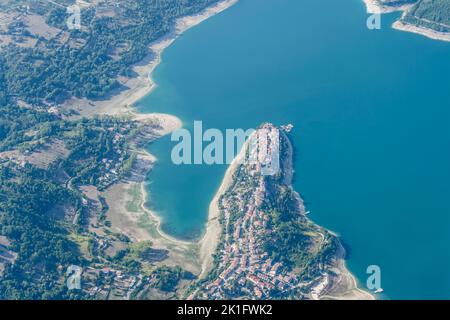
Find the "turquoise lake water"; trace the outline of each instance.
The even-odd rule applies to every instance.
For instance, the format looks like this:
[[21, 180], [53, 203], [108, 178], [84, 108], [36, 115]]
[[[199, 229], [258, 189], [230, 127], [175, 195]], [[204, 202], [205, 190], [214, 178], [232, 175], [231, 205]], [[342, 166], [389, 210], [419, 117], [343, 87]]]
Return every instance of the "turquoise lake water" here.
[[[450, 43], [434, 41], [418, 35], [393, 30], [389, 26], [399, 14], [382, 16], [382, 30], [372, 31], [367, 29], [365, 8], [361, 0], [241, 0], [237, 5], [188, 31], [163, 53], [163, 63], [155, 70], [154, 77], [159, 87], [137, 105], [144, 112], [162, 112], [178, 115], [189, 130], [194, 120], [202, 120], [204, 128], [253, 128], [264, 122], [279, 124], [294, 123], [293, 139], [296, 148], [295, 187], [305, 200], [315, 222], [338, 233], [350, 248], [348, 266], [364, 286], [367, 276], [365, 270], [370, 265], [380, 265], [382, 273], [382, 286], [385, 290], [384, 298], [450, 298]], [[163, 230], [172, 235], [186, 240], [201, 237], [207, 217], [208, 207], [223, 177], [226, 166], [176, 166], [171, 163], [170, 153], [174, 144], [166, 137], [148, 147], [160, 160], [149, 177], [149, 206], [155, 209], [163, 219]]]

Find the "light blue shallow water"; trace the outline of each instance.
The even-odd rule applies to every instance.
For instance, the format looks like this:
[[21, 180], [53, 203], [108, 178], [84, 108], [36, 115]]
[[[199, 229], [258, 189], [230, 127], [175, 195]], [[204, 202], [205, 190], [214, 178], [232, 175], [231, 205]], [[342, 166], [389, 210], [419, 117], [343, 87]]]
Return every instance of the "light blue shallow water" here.
[[[394, 30], [389, 27], [397, 15], [383, 16], [383, 28], [379, 31], [370, 31], [365, 27], [367, 15], [361, 0], [242, 0], [236, 6], [188, 31], [163, 53], [163, 62], [153, 74], [159, 86], [152, 94], [141, 101], [138, 106], [143, 112], [165, 112], [179, 116], [190, 129], [194, 120], [202, 120], [205, 128], [251, 128], [268, 121], [278, 124], [293, 123], [295, 127], [293, 135], [296, 148], [296, 174], [295, 187], [303, 196], [314, 220], [319, 224], [337, 232], [350, 247], [349, 268], [365, 284], [367, 266], [375, 264], [381, 266], [383, 287], [387, 298], [450, 298], [450, 44]], [[209, 204], [223, 177], [226, 166], [174, 166], [170, 160], [170, 151], [174, 145], [167, 136], [149, 147], [160, 161], [149, 177], [150, 206], [157, 210], [163, 219], [163, 230], [177, 237], [187, 239], [198, 237], [202, 234]]]

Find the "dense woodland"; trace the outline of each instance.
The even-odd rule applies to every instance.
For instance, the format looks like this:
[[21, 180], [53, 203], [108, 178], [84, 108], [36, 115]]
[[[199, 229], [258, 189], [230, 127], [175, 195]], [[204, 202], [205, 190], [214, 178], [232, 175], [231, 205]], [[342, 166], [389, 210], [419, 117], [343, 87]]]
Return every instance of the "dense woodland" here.
[[53, 182], [48, 172], [27, 166], [19, 169], [13, 166], [0, 167], [0, 234], [7, 236], [12, 242], [12, 250], [18, 254], [18, 258], [13, 265], [8, 265], [4, 276], [0, 282], [0, 297], [11, 299], [48, 299], [80, 297], [78, 292], [67, 293], [65, 283], [60, 280], [66, 269], [61, 267], [71, 264], [82, 264], [82, 259], [75, 244], [67, 239], [67, 234], [72, 231], [47, 214], [62, 199], [73, 204], [77, 210], [81, 210], [78, 197], [67, 189]]
[[336, 256], [336, 251], [340, 241], [326, 230], [316, 225], [304, 215], [299, 214], [298, 205], [298, 200], [292, 188], [282, 184], [278, 179], [271, 177], [267, 177], [268, 188], [270, 196], [265, 202], [264, 206], [269, 214], [268, 228], [271, 232], [264, 241], [264, 249], [274, 261], [281, 262], [285, 268], [291, 270], [295, 269], [299, 271], [304, 279], [311, 279], [318, 274], [318, 266], [330, 263]]
[[404, 18], [406, 22], [424, 27], [433, 29], [437, 31], [444, 32], [450, 32], [450, 1], [446, 0], [420, 0]]

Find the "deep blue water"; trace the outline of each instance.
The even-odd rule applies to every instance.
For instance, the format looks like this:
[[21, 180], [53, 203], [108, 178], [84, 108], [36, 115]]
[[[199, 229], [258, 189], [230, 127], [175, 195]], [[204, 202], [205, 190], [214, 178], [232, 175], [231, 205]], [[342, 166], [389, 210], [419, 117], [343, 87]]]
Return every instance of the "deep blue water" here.
[[[383, 16], [383, 28], [374, 32], [367, 29], [365, 8], [361, 0], [241, 0], [237, 5], [188, 31], [163, 53], [163, 63], [155, 70], [154, 77], [159, 86], [152, 94], [142, 100], [137, 106], [144, 112], [163, 112], [178, 115], [189, 129], [194, 120], [202, 120], [204, 128], [253, 128], [266, 121], [278, 124], [294, 123], [293, 139], [296, 148], [295, 187], [305, 200], [313, 221], [338, 233], [351, 248], [348, 265], [364, 286], [367, 265], [380, 265], [382, 272], [382, 283], [386, 298], [450, 298], [450, 43], [434, 41], [418, 35], [392, 30], [390, 25], [398, 15]], [[160, 159], [155, 169], [149, 176], [150, 204], [163, 218], [163, 230], [177, 237], [187, 239], [198, 238], [202, 234], [209, 204], [223, 177], [226, 166], [174, 166], [169, 158], [173, 144], [167, 136], [148, 148]]]

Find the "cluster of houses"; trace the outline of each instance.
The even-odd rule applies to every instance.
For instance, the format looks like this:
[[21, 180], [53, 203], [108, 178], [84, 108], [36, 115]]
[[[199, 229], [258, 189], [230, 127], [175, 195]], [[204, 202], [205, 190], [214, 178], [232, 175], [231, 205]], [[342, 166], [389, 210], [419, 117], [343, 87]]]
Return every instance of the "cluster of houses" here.
[[[260, 173], [262, 167], [256, 163], [249, 172], [253, 179], [258, 179], [258, 186], [253, 190], [246, 190], [251, 194], [238, 197], [222, 197], [221, 202], [222, 211], [225, 219], [223, 243], [224, 245], [219, 253], [220, 259], [218, 266], [219, 272], [217, 278], [206, 284], [203, 289], [198, 292], [198, 298], [209, 299], [224, 299], [241, 297], [263, 299], [271, 297], [274, 289], [281, 292], [295, 288], [299, 285], [298, 277], [289, 271], [279, 262], [273, 261], [264, 250], [263, 246], [267, 235], [271, 233], [268, 223], [269, 217], [261, 208], [267, 192], [264, 178]], [[273, 142], [269, 146], [274, 147]]]
[[[224, 219], [223, 226], [224, 233], [221, 246], [216, 259], [216, 272], [217, 276], [191, 295], [190, 298], [207, 299], [231, 299], [235, 298], [256, 299], [271, 299], [277, 294], [281, 296], [289, 296], [291, 292], [296, 292], [297, 297], [312, 299], [318, 298], [327, 286], [327, 280], [322, 275], [318, 278], [307, 281], [284, 266], [279, 261], [275, 261], [269, 256], [264, 247], [271, 232], [269, 215], [265, 212], [263, 204], [268, 195], [264, 171], [264, 164], [256, 163], [247, 166], [242, 179], [234, 182], [233, 188], [229, 194], [221, 198], [220, 205]], [[279, 153], [280, 143], [278, 132], [267, 126], [269, 141], [262, 147], [267, 149], [267, 153]], [[248, 184], [249, 180], [256, 183], [256, 188], [254, 183]]]
[[100, 269], [91, 267], [89, 267], [83, 271], [81, 285], [84, 292], [96, 299], [123, 300], [129, 300], [134, 292], [139, 287], [143, 280], [143, 276], [141, 275], [134, 276], [121, 271], [106, 267]]
[[[130, 129], [126, 126], [118, 130], [120, 131], [115, 134], [112, 140], [113, 151], [116, 157], [112, 158], [101, 158], [100, 169], [102, 174], [97, 180], [97, 186], [99, 190], [103, 190], [107, 188], [118, 181], [120, 178], [121, 171], [125, 160], [127, 156], [126, 150], [124, 150], [123, 145], [125, 138], [126, 133]], [[117, 129], [113, 127], [107, 129], [112, 132]]]
[[[218, 267], [220, 272], [217, 278], [205, 286], [203, 298], [216, 299], [223, 299], [230, 298], [230, 292], [242, 297], [263, 299], [271, 297], [271, 292], [275, 289], [282, 292], [296, 287], [299, 282], [296, 276], [285, 269], [280, 262], [274, 262], [263, 249], [264, 236], [270, 231], [267, 227], [268, 216], [258, 208], [264, 198], [265, 189], [264, 179], [260, 179], [260, 183], [252, 198], [253, 203], [246, 208], [244, 214], [235, 222], [232, 234], [225, 234], [225, 245], [220, 254], [221, 258]], [[230, 205], [224, 200], [223, 206], [226, 219], [230, 218]]]

